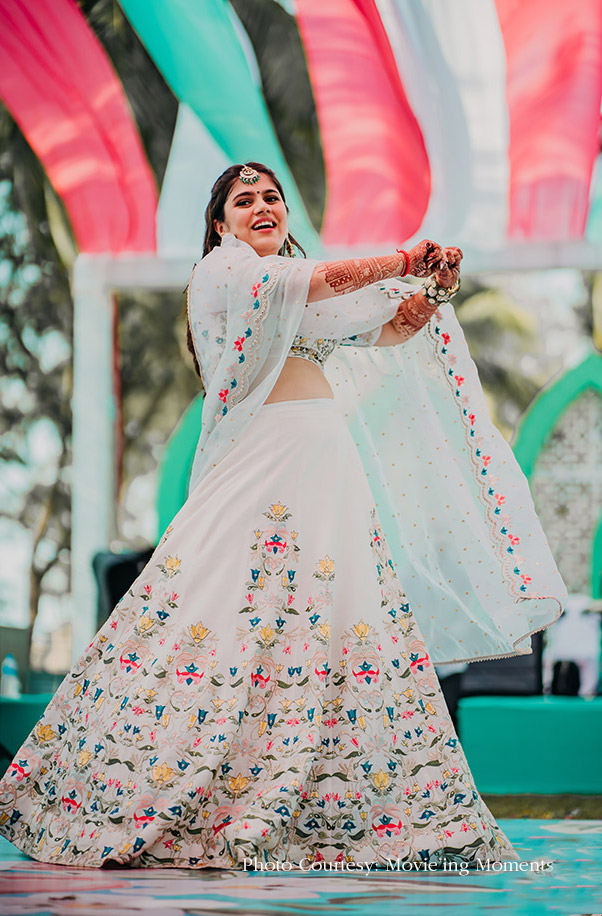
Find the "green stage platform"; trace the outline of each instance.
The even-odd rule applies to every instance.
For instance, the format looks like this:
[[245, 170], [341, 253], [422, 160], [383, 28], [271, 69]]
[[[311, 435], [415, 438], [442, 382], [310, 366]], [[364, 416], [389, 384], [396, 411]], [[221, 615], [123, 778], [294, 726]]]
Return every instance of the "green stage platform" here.
[[495, 696], [463, 698], [458, 703], [458, 722], [460, 739], [479, 792], [494, 794], [602, 794], [602, 696], [589, 699], [577, 697], [507, 697]]

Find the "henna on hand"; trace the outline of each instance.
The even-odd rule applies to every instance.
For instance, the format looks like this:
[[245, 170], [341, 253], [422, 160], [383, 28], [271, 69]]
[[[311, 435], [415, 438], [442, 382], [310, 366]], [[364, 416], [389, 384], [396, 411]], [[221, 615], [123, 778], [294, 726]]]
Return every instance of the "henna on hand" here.
[[396, 315], [389, 321], [396, 332], [405, 339], [410, 338], [427, 323], [437, 310], [438, 305], [431, 305], [427, 300], [420, 291], [400, 303]]
[[370, 257], [333, 261], [324, 263], [316, 268], [317, 272], [324, 274], [324, 282], [333, 289], [336, 296], [364, 287], [373, 283], [398, 276], [407, 266], [405, 253], [399, 253], [391, 256]]
[[430, 240], [423, 240], [410, 250], [409, 254], [410, 260], [409, 273], [414, 276], [422, 278], [430, 276], [436, 269], [442, 257], [442, 250], [441, 246]]
[[435, 274], [435, 280], [442, 286], [449, 289], [455, 285], [458, 279], [460, 270], [460, 265], [463, 255], [461, 249], [454, 247], [447, 247], [443, 249], [442, 256]]

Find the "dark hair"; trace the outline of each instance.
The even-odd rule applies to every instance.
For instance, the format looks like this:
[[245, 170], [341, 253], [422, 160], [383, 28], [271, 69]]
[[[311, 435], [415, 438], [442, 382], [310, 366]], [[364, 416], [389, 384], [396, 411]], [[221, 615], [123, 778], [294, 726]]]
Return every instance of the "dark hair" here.
[[[236, 164], [227, 168], [218, 178], [212, 187], [210, 199], [205, 212], [205, 233], [203, 245], [203, 258], [212, 250], [221, 244], [221, 237], [214, 226], [214, 220], [222, 221], [224, 217], [224, 208], [227, 197], [242, 168], [243, 164]], [[261, 163], [251, 161], [244, 164], [259, 172], [268, 175], [274, 183], [282, 198], [288, 214], [289, 211], [283, 189], [273, 170]], [[192, 356], [196, 374], [202, 378], [194, 346], [191, 327], [187, 316], [187, 346]], [[286, 240], [278, 254], [283, 256], [290, 253], [293, 245], [306, 257], [304, 249], [289, 232]]]

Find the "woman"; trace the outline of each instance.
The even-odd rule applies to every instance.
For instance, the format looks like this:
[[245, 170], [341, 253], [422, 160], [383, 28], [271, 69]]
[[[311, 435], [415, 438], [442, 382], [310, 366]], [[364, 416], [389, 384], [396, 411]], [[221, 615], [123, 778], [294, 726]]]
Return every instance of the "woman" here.
[[[444, 702], [433, 665], [526, 651], [527, 636], [559, 615], [563, 588], [512, 454], [484, 416], [475, 439], [473, 407], [454, 392], [479, 383], [445, 303], [459, 283], [460, 250], [426, 241], [388, 256], [324, 262], [295, 257], [283, 191], [274, 173], [260, 163], [232, 166], [216, 181], [206, 213], [205, 255], [193, 271], [189, 287], [189, 343], [205, 387], [203, 420], [187, 501], [171, 523], [147, 566], [66, 678], [0, 784], [3, 833], [24, 851], [42, 861], [94, 867], [113, 862], [141, 866], [242, 867], [267, 862], [387, 865], [389, 858], [433, 866], [519, 859], [479, 796]], [[499, 509], [501, 479], [509, 500], [518, 495], [528, 543], [518, 557], [518, 535]], [[493, 489], [498, 515], [483, 492], [482, 463], [494, 465], [499, 457]], [[455, 334], [454, 369], [436, 360], [427, 327], [445, 352]], [[513, 539], [511, 565], [499, 552], [500, 525]], [[407, 273], [427, 279], [421, 290], [398, 282]]]

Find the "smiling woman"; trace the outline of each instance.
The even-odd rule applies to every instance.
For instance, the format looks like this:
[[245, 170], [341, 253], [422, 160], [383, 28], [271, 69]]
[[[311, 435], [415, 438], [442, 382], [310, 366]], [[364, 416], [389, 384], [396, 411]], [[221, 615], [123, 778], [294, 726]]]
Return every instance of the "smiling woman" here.
[[224, 204], [224, 216], [222, 220], [214, 219], [214, 225], [221, 238], [227, 232], [231, 232], [239, 239], [252, 245], [260, 256], [279, 253], [288, 237], [287, 209], [280, 190], [274, 187], [275, 181], [265, 173], [259, 175], [251, 187], [244, 187], [245, 182], [241, 179], [234, 184]]
[[[189, 341], [207, 391], [188, 499], [167, 528], [148, 564], [71, 670], [0, 783], [0, 831], [35, 859], [94, 868], [113, 862], [145, 867], [244, 868], [249, 861], [365, 864], [385, 868], [390, 860], [439, 868], [457, 862], [471, 867], [520, 859], [479, 794], [441, 692], [433, 664], [528, 653], [529, 635], [557, 618], [565, 592], [532, 507], [524, 478], [503, 439], [488, 421], [477, 375], [447, 301], [457, 285], [461, 251], [424, 240], [409, 251], [326, 263], [295, 257], [284, 193], [273, 172], [258, 162], [230, 167], [215, 183], [207, 210], [204, 253], [192, 271], [188, 299]], [[426, 279], [420, 291], [398, 279], [409, 272]]]
[[[370, 343], [381, 346], [399, 344], [415, 334], [430, 319], [438, 305], [458, 288], [458, 275], [462, 252], [456, 248], [441, 249], [439, 245], [423, 240], [408, 253], [399, 249], [394, 255], [320, 263], [314, 261], [307, 294], [307, 304], [357, 291], [378, 282], [408, 274], [424, 277], [439, 269], [437, 274], [439, 295], [436, 300], [428, 299], [424, 290], [410, 290], [380, 324], [380, 333], [371, 332]], [[261, 258], [275, 255], [293, 257], [295, 245], [304, 256], [304, 251], [288, 230], [288, 211], [282, 187], [273, 171], [260, 163], [250, 162], [243, 166], [232, 166], [223, 173], [214, 185], [205, 216], [206, 226], [203, 255], [207, 255], [229, 234], [249, 245]], [[277, 379], [264, 403], [318, 397], [333, 397], [332, 389], [326, 380], [320, 362], [308, 357], [305, 332], [316, 338], [316, 324], [307, 316]], [[195, 350], [189, 320], [187, 341], [198, 375], [202, 378], [202, 370]], [[342, 313], [343, 327], [345, 323], [344, 309], [339, 309]]]

